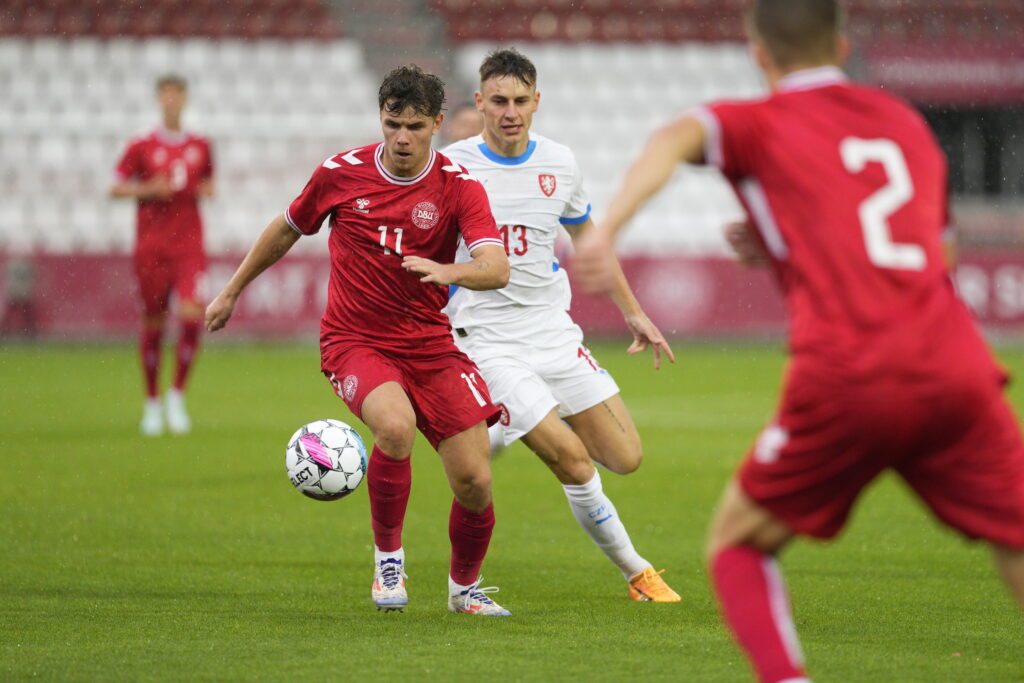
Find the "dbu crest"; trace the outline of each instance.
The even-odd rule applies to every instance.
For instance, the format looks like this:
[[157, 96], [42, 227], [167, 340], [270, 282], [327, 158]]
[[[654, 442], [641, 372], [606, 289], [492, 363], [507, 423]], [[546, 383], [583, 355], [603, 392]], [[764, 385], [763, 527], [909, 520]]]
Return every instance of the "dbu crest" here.
[[431, 202], [424, 201], [415, 205], [412, 210], [411, 220], [416, 227], [426, 230], [435, 227], [439, 219], [440, 214], [438, 208]]
[[342, 382], [342, 392], [345, 400], [350, 402], [354, 399], [356, 391], [358, 387], [358, 378], [354, 375], [347, 375]]
[[556, 189], [556, 177], [551, 174], [538, 174], [538, 181], [542, 192], [548, 197], [552, 196]]

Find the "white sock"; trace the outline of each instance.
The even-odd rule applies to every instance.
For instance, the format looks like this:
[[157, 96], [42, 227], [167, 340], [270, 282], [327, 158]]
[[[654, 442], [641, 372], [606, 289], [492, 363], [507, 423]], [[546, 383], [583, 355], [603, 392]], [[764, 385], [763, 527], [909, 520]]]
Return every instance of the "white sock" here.
[[385, 552], [374, 546], [374, 550], [375, 566], [380, 564], [380, 562], [389, 559], [397, 559], [404, 565], [405, 556], [404, 553], [404, 548], [400, 547], [397, 551]]
[[479, 576], [474, 584], [466, 585], [457, 584], [449, 575], [448, 581], [449, 595], [454, 596], [461, 594], [477, 583], [479, 583]]
[[563, 485], [571, 510], [581, 526], [606, 555], [622, 572], [627, 580], [651, 565], [635, 551], [628, 534], [611, 501], [603, 492], [599, 473], [595, 470], [593, 478], [587, 483], [580, 485]]
[[497, 422], [488, 428], [488, 435], [490, 443], [490, 456], [493, 458], [506, 448], [503, 428], [500, 422]]

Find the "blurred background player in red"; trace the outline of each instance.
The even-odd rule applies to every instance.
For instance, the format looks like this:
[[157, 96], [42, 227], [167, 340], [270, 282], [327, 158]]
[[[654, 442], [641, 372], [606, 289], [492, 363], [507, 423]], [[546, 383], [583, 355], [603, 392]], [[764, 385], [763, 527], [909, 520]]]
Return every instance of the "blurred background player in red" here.
[[[488, 596], [497, 589], [481, 588], [479, 571], [488, 548], [494, 524], [487, 426], [499, 418], [479, 369], [455, 346], [448, 318], [443, 312], [450, 284], [471, 289], [498, 289], [508, 283], [509, 265], [483, 186], [459, 166], [430, 147], [441, 126], [444, 92], [442, 80], [412, 65], [391, 71], [379, 88], [378, 99], [383, 141], [334, 155], [317, 168], [301, 194], [266, 228], [226, 286], [206, 310], [206, 326], [211, 332], [225, 326], [244, 287], [281, 257], [304, 235], [315, 235], [328, 218], [331, 267], [327, 307], [321, 322], [321, 368], [337, 393], [373, 433], [374, 446], [366, 473], [375, 546], [371, 599], [380, 611], [403, 611], [408, 603], [402, 530], [411, 486], [410, 458], [417, 427], [439, 454], [454, 494], [449, 519], [450, 557], [448, 610], [491, 617], [510, 614]], [[453, 264], [460, 237], [468, 247], [471, 261]]]
[[[187, 433], [192, 426], [183, 401], [186, 382], [198, 348], [203, 306], [198, 288], [206, 264], [198, 199], [214, 195], [213, 166], [210, 144], [205, 138], [182, 129], [182, 112], [187, 102], [187, 82], [178, 75], [164, 75], [156, 81], [157, 100], [162, 112], [162, 125], [152, 132], [132, 139], [117, 166], [115, 183], [109, 191], [112, 197], [137, 199], [138, 205], [134, 268], [143, 305], [143, 321], [140, 350], [145, 381], [146, 399], [139, 431], [148, 436], [160, 435], [165, 425], [173, 434]], [[177, 296], [177, 308], [181, 323], [176, 349], [175, 373], [162, 405], [159, 396], [159, 371], [161, 360], [161, 345], [172, 290]]]
[[[944, 524], [991, 545], [999, 573], [1024, 607], [1024, 448], [1016, 418], [1002, 392], [1008, 377], [992, 358], [970, 312], [955, 292], [949, 274], [943, 237], [948, 227], [946, 161], [924, 119], [906, 104], [879, 90], [850, 83], [839, 68], [848, 53], [835, 0], [755, 0], [748, 21], [753, 53], [772, 91], [768, 97], [750, 101], [722, 102], [694, 110], [656, 132], [628, 173], [600, 228], [578, 245], [577, 271], [593, 289], [608, 289], [614, 273], [612, 240], [639, 207], [667, 182], [679, 161], [716, 165], [738, 193], [784, 291], [790, 324], [790, 362], [776, 419], [764, 429], [724, 493], [709, 535], [710, 571], [723, 616], [762, 681], [807, 681], [784, 584], [774, 557], [795, 534], [825, 539], [838, 535], [861, 491], [886, 469], [894, 469]], [[747, 261], [751, 255], [734, 233], [729, 239]]]

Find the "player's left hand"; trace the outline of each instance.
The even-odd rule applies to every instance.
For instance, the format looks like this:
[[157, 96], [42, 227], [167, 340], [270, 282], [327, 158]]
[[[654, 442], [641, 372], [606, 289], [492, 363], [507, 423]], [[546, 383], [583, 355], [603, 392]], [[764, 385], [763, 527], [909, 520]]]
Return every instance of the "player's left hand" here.
[[652, 350], [654, 355], [654, 369], [660, 369], [661, 355], [663, 351], [671, 362], [675, 363], [674, 355], [668, 343], [659, 330], [643, 312], [635, 315], [626, 316], [625, 321], [634, 338], [633, 342], [626, 352], [631, 355], [645, 351], [649, 346]]
[[422, 276], [419, 282], [436, 284], [440, 286], [449, 286], [453, 281], [448, 272], [449, 268], [445, 265], [423, 257], [407, 255], [403, 257], [402, 266], [405, 270]]
[[611, 239], [598, 228], [584, 232], [574, 244], [575, 253], [572, 259], [572, 266], [575, 277], [585, 291], [592, 294], [611, 294], [615, 286], [617, 271], [617, 264]]

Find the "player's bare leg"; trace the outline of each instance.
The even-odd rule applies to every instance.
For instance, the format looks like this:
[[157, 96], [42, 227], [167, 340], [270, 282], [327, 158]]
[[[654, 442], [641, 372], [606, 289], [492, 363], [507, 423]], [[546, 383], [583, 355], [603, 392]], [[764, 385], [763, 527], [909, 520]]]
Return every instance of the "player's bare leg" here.
[[494, 515], [491, 494], [492, 478], [489, 459], [489, 441], [485, 423], [480, 423], [439, 443], [437, 448], [454, 495], [449, 522], [449, 534], [452, 546], [450, 567], [448, 607], [450, 611], [492, 616], [508, 616], [509, 612], [493, 601], [487, 594], [497, 592], [497, 588], [480, 588], [480, 568], [488, 548], [494, 525]]
[[559, 418], [556, 410], [551, 410], [522, 440], [551, 470], [562, 484], [572, 511], [579, 524], [594, 542], [619, 569], [630, 584], [630, 597], [639, 601], [674, 602], [681, 600], [679, 596], [667, 586], [650, 564], [637, 553], [613, 503], [603, 491], [600, 475], [593, 465], [587, 449], [580, 437]]
[[1000, 574], [1010, 591], [1022, 608], [1024, 608], [1024, 549], [1014, 550], [999, 546], [993, 546], [995, 563]]
[[191, 422], [185, 406], [184, 395], [185, 385], [196, 354], [204, 310], [203, 305], [195, 300], [182, 300], [179, 305], [180, 321], [181, 326], [176, 347], [176, 363], [174, 379], [165, 396], [165, 406], [168, 429], [175, 434], [185, 434], [191, 430]]
[[733, 479], [726, 488], [711, 526], [708, 543], [710, 571], [724, 619], [756, 671], [760, 681], [767, 683], [806, 680], [802, 655], [792, 619], [785, 584], [773, 557], [795, 535], [786, 525], [750, 499]]
[[395, 382], [385, 382], [368, 393], [360, 408], [362, 420], [373, 433], [374, 444], [367, 470], [367, 484], [375, 546], [375, 576], [371, 593], [374, 604], [382, 611], [403, 611], [408, 601], [405, 584], [404, 555], [401, 536], [411, 485], [411, 471], [409, 458], [416, 432], [416, 417], [412, 406], [403, 388]]
[[597, 405], [565, 418], [585, 446], [591, 458], [616, 474], [628, 474], [634, 471], [640, 466], [643, 456], [641, 441], [635, 425], [620, 395], [615, 394]]
[[140, 355], [144, 376], [146, 396], [142, 418], [140, 422], [140, 432], [146, 436], [159, 436], [164, 430], [164, 421], [159, 396], [158, 382], [161, 357], [161, 346], [166, 312], [161, 312], [148, 313], [143, 316], [143, 324], [140, 339]]

